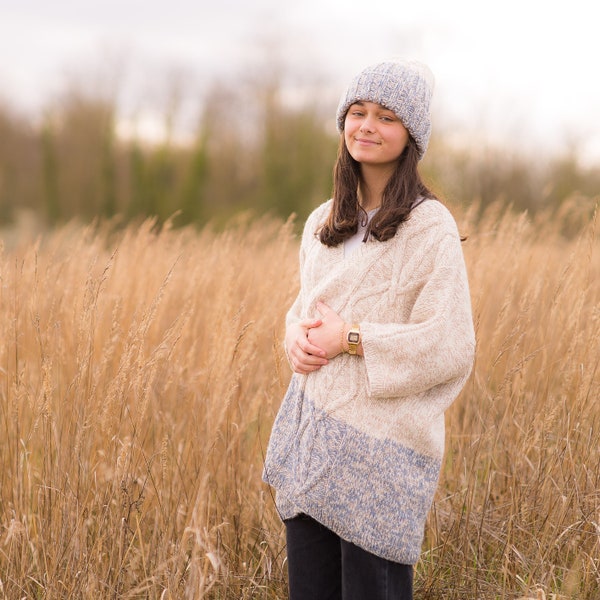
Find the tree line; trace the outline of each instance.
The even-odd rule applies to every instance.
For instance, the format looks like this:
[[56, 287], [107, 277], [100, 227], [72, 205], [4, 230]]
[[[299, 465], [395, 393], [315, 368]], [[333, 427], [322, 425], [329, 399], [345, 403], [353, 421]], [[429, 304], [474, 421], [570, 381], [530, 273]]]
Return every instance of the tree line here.
[[[176, 224], [223, 222], [241, 211], [287, 217], [293, 212], [304, 218], [313, 207], [331, 195], [332, 173], [338, 142], [332, 116], [335, 106], [286, 101], [281, 81], [274, 79], [240, 89], [219, 84], [210, 88], [199, 103], [197, 120], [184, 142], [167, 132], [162, 141], [149, 143], [142, 135], [125, 137], [118, 134], [118, 108], [115, 100], [75, 87], [66, 92], [36, 119], [27, 118], [5, 104], [0, 106], [0, 225], [10, 225], [22, 211], [28, 211], [47, 227], [76, 217], [82, 220], [119, 216], [126, 221], [155, 215], [160, 222], [172, 218]], [[558, 209], [565, 199], [579, 193], [587, 207], [594, 203], [600, 190], [600, 167], [583, 167], [573, 150], [540, 163], [539, 157], [510, 154], [507, 150], [474, 143], [457, 148], [446, 141], [444, 134], [434, 131], [430, 148], [422, 164], [422, 173], [429, 186], [453, 203], [478, 203], [482, 209], [501, 198], [518, 210]], [[172, 114], [163, 116], [167, 125]]]

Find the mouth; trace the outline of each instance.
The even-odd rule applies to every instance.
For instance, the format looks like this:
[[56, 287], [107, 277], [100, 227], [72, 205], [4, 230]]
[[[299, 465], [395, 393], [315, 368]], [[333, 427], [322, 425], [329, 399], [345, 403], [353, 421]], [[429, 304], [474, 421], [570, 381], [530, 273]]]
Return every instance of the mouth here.
[[382, 143], [373, 140], [362, 138], [357, 138], [355, 137], [354, 139], [356, 143], [366, 146], [376, 146], [381, 144]]

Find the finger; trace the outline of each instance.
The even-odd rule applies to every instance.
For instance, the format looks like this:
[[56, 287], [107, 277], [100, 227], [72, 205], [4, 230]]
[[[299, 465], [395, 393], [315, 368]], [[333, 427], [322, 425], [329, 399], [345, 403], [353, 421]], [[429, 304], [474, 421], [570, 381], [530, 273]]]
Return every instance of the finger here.
[[321, 367], [321, 365], [314, 365], [316, 366], [307, 367], [304, 374], [308, 374], [316, 371], [320, 369]]
[[306, 338], [298, 342], [298, 347], [303, 353], [307, 355], [311, 355], [317, 357], [325, 357], [326, 353], [323, 349], [313, 344]]
[[303, 366], [310, 366], [317, 365], [322, 366], [328, 363], [327, 362], [326, 353], [321, 349], [315, 346], [309, 345], [310, 349], [314, 349], [313, 352], [306, 352], [300, 345], [296, 345], [293, 349], [291, 354], [292, 354], [296, 364]]
[[306, 338], [300, 338], [290, 349], [289, 355], [290, 354], [298, 364], [326, 364], [326, 353], [324, 350], [317, 346], [308, 342]]
[[305, 329], [309, 329], [321, 326], [322, 324], [322, 320], [320, 319], [306, 319], [302, 321], [301, 320], [300, 325]]
[[297, 367], [293, 369], [295, 373], [306, 375], [312, 372], [316, 371], [322, 367], [320, 366], [311, 366], [313, 367], [308, 367], [304, 368], [300, 367]]
[[299, 362], [294, 365], [294, 371], [300, 373], [306, 374], [310, 372], [314, 372], [324, 366], [323, 364], [314, 364], [306, 362]]

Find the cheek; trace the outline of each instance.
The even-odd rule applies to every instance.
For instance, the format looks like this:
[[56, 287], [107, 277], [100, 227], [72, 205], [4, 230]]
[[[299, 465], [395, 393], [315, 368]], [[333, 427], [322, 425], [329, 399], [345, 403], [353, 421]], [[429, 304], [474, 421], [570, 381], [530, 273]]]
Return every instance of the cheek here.
[[344, 128], [344, 130], [342, 134], [347, 145], [349, 141], [350, 141], [352, 137], [353, 129], [350, 123], [346, 122]]
[[352, 133], [346, 128], [345, 127], [343, 134], [345, 144], [347, 149], [350, 150], [351, 146], [352, 138]]
[[398, 137], [397, 143], [397, 147], [399, 151], [400, 155], [403, 152], [406, 147], [408, 143], [408, 135], [402, 135]]

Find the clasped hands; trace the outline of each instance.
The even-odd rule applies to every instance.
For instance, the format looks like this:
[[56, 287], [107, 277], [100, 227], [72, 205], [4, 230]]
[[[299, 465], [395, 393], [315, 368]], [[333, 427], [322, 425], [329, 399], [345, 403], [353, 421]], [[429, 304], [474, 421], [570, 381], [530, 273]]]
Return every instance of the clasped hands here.
[[347, 325], [339, 315], [323, 302], [318, 302], [316, 307], [322, 318], [317, 319], [306, 319], [289, 326], [286, 331], [285, 344], [289, 360], [295, 373], [306, 374], [315, 371], [327, 364], [329, 360], [343, 352], [342, 341], [345, 337]]

